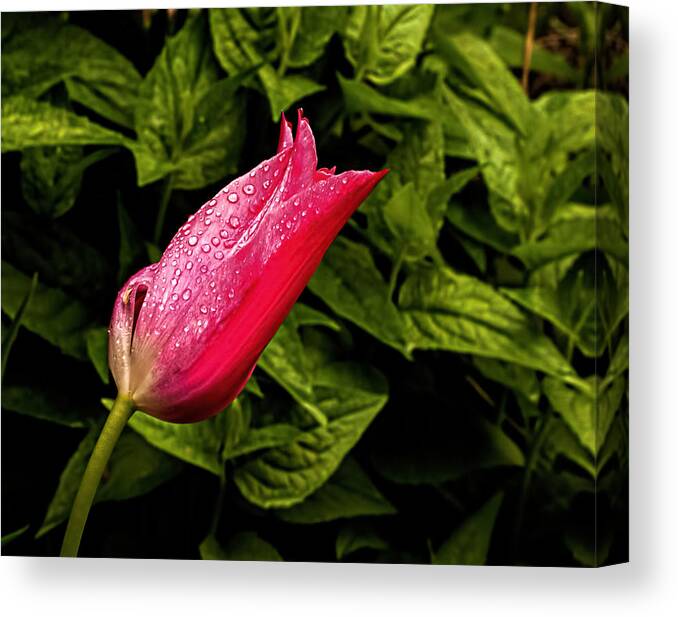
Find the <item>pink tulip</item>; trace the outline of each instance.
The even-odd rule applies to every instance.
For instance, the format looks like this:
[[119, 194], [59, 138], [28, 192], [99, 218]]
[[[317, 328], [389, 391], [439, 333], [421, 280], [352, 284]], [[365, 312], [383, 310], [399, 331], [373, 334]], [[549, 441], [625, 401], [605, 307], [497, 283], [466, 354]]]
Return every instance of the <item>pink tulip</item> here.
[[172, 239], [159, 262], [142, 269], [128, 280], [116, 298], [110, 327], [109, 363], [120, 393], [134, 400], [136, 407], [160, 419], [181, 423], [198, 421], [222, 411], [242, 391], [262, 352], [295, 303], [340, 229], [388, 170], [375, 173], [368, 171], [348, 171], [335, 176], [334, 169], [318, 169], [314, 138], [308, 121], [300, 112], [295, 139], [290, 124], [283, 116], [277, 154], [226, 186], [191, 216]]

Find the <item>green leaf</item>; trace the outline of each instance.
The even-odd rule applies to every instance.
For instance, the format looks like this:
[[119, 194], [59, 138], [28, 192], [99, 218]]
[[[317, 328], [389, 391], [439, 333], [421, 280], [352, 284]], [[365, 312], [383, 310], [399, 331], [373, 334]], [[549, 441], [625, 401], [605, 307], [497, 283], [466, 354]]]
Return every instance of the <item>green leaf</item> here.
[[436, 551], [432, 552], [431, 559], [433, 564], [460, 565], [485, 565], [496, 518], [503, 500], [503, 492], [495, 495], [476, 512], [467, 518]]
[[19, 94], [31, 98], [37, 98], [56, 83], [65, 80], [70, 98], [89, 107], [107, 119], [127, 127], [131, 127], [136, 96], [141, 79], [133, 64], [112, 47], [82, 28], [56, 19], [45, 19], [36, 24], [25, 24], [17, 28], [8, 41], [3, 40], [2, 68], [3, 78], [2, 98]]
[[209, 20], [214, 53], [223, 69], [230, 75], [236, 75], [252, 68], [262, 63], [263, 59], [259, 49], [259, 32], [247, 21], [245, 9], [209, 9]]
[[353, 458], [347, 457], [327, 482], [318, 490], [301, 503], [286, 509], [282, 509], [276, 512], [277, 516], [283, 520], [291, 523], [310, 524], [325, 522], [341, 518], [348, 518], [360, 516], [372, 516], [392, 514], [397, 511], [377, 489], [368, 476]]
[[24, 314], [32, 299], [38, 284], [38, 275], [34, 272], [30, 286], [22, 300], [11, 324], [8, 331], [3, 331], [2, 342], [2, 350], [1, 373], [3, 378], [10, 353], [19, 331]]
[[1, 546], [4, 547], [23, 535], [30, 528], [30, 524], [26, 524], [25, 526], [18, 529], [5, 535], [1, 539]]
[[484, 376], [505, 386], [525, 396], [527, 400], [533, 404], [537, 404], [541, 394], [539, 383], [534, 371], [513, 363], [503, 362], [497, 360], [475, 356], [473, 359], [474, 364]]
[[116, 145], [126, 145], [128, 141], [124, 136], [92, 122], [85, 117], [43, 102], [33, 101], [20, 96], [2, 98], [2, 153], [40, 146], [81, 145], [97, 144]]
[[518, 236], [505, 230], [497, 224], [489, 211], [480, 204], [475, 204], [470, 207], [457, 201], [452, 201], [447, 208], [446, 217], [450, 223], [478, 242], [484, 243], [498, 251], [505, 253], [510, 252], [513, 246], [517, 245], [519, 241]]
[[388, 544], [385, 541], [372, 527], [372, 525], [363, 521], [352, 521], [341, 527], [336, 541], [336, 554], [338, 561], [344, 558], [348, 555], [360, 550], [365, 549], [384, 550], [388, 548]]
[[268, 97], [273, 121], [278, 121], [282, 112], [288, 110], [290, 106], [304, 98], [325, 90], [325, 86], [318, 83], [302, 75], [292, 75], [280, 76], [269, 64], [259, 69], [258, 74]]
[[242, 118], [243, 107], [241, 98], [232, 95], [240, 80], [217, 80], [217, 66], [212, 56], [200, 16], [190, 18], [178, 34], [168, 39], [162, 51], [141, 85], [134, 122], [139, 142], [132, 148], [137, 163], [138, 185], [145, 185], [172, 173], [172, 187], [178, 189], [196, 189], [221, 179], [236, 169], [244, 134]]
[[7, 410], [51, 422], [74, 428], [89, 428], [98, 422], [102, 414], [85, 400], [81, 400], [71, 393], [66, 393], [60, 390], [54, 391], [47, 389], [36, 384], [29, 386], [3, 386], [2, 391], [2, 407]]
[[556, 260], [588, 251], [600, 249], [623, 264], [628, 263], [628, 243], [617, 221], [617, 216], [606, 207], [574, 206], [561, 211], [561, 215], [555, 218], [540, 237], [523, 243], [513, 249], [513, 254], [522, 260], [528, 268], [535, 269]]
[[427, 211], [424, 196], [417, 192], [414, 183], [410, 182], [397, 191], [386, 204], [383, 209], [383, 216], [386, 224], [401, 247], [397, 251], [403, 255], [405, 259], [418, 260], [433, 253], [436, 247], [436, 236], [432, 222]]
[[560, 415], [590, 453], [596, 457], [604, 443], [613, 420], [621, 402], [625, 389], [626, 382], [623, 377], [619, 377], [605, 385], [596, 376], [585, 379], [585, 386], [578, 388], [571, 387], [555, 379], [547, 377], [543, 382], [544, 392], [552, 406]]
[[234, 475], [236, 484], [244, 496], [253, 503], [264, 508], [282, 508], [292, 506], [304, 500], [327, 481], [385, 403], [388, 397], [385, 383], [380, 374], [356, 364], [338, 364], [326, 365], [316, 376], [314, 387], [320, 409], [329, 419], [328, 425], [304, 430], [288, 445], [268, 449], [253, 459], [237, 467]]
[[442, 220], [448, 208], [448, 203], [451, 197], [459, 192], [472, 180], [478, 176], [479, 167], [471, 167], [455, 173], [450, 176], [431, 190], [428, 197], [428, 210], [438, 223], [438, 230], [442, 222]]
[[490, 44], [475, 35], [466, 32], [447, 36], [441, 31], [436, 31], [435, 39], [438, 50], [451, 65], [458, 70], [475, 86], [481, 89], [488, 98], [493, 108], [503, 115], [522, 135], [526, 135], [531, 127], [533, 113], [526, 95], [517, 80], [496, 53]]
[[307, 357], [298, 330], [301, 326], [314, 325], [321, 325], [335, 330], [339, 330], [339, 325], [334, 321], [322, 313], [300, 303], [297, 303], [266, 348], [257, 365], [262, 369], [278, 383], [321, 424], [326, 424], [327, 420], [316, 403], [313, 392], [313, 377], [310, 369], [307, 365]]
[[422, 270], [414, 273], [406, 280], [401, 289], [399, 302], [402, 313], [408, 325], [408, 336], [414, 346], [421, 349], [441, 349], [493, 358], [514, 363], [566, 379], [575, 377], [574, 371], [552, 343], [521, 311], [486, 283], [472, 277], [441, 268]]
[[310, 291], [321, 298], [336, 314], [351, 321], [385, 343], [401, 351], [407, 355], [409, 350], [404, 338], [403, 321], [395, 306], [388, 297], [388, 287], [375, 265], [368, 248], [340, 237], [331, 246], [309, 284]]
[[551, 91], [541, 96], [534, 104], [535, 109], [544, 113], [548, 119], [549, 126], [553, 142], [558, 144], [558, 149], [562, 152], [569, 153], [590, 148], [594, 146], [596, 135], [596, 100], [600, 93], [592, 90], [568, 92]]
[[181, 460], [206, 470], [218, 476], [223, 474], [223, 463], [222, 452], [224, 445], [226, 417], [232, 410], [229, 409], [206, 420], [189, 424], [178, 424], [167, 422], [157, 419], [142, 412], [136, 412], [129, 421], [129, 426], [141, 435], [153, 446]]
[[108, 385], [109, 381], [108, 356], [108, 330], [104, 327], [94, 328], [87, 331], [85, 336], [86, 340], [87, 353], [89, 358], [96, 370], [103, 383]]
[[[500, 24], [492, 28], [489, 41], [495, 51], [506, 64], [513, 68], [522, 68], [524, 63], [524, 52], [525, 38], [524, 34]], [[569, 64], [563, 55], [546, 50], [539, 42], [535, 41], [533, 46], [530, 66], [530, 70], [540, 73], [554, 76], [569, 82], [575, 82], [579, 77], [579, 73], [576, 68]]]
[[[604, 259], [592, 255], [583, 257], [575, 263], [555, 286], [546, 284], [516, 289], [503, 289], [503, 293], [522, 306], [549, 321], [568, 336], [584, 354], [590, 357], [598, 357], [605, 352], [607, 346], [617, 327], [629, 312], [628, 281], [627, 275], [617, 284]], [[626, 270], [622, 268], [620, 272], [627, 274]]]
[[[126, 431], [122, 435], [112, 454], [107, 467], [107, 473], [95, 497], [95, 502], [129, 499], [145, 494], [176, 475], [180, 468], [178, 463], [150, 446], [136, 434]], [[48, 508], [44, 521], [36, 534], [36, 538], [43, 536], [68, 518], [74, 500], [88, 461], [100, 432], [100, 425], [91, 428], [62, 472], [56, 492]]]
[[504, 467], [519, 467], [524, 465], [525, 459], [520, 449], [499, 427], [486, 421], [476, 412], [436, 408], [426, 404], [414, 414], [410, 409], [395, 416], [391, 414], [386, 421], [389, 428], [388, 439], [383, 439], [375, 445], [372, 455], [372, 462], [376, 470], [383, 476], [394, 483], [411, 485], [424, 484], [438, 484], [458, 479], [477, 470]]
[[21, 162], [22, 182], [22, 192], [25, 200], [36, 213], [50, 216], [54, 218], [61, 216], [72, 208], [80, 191], [83, 173], [89, 167], [116, 152], [115, 148], [100, 149], [84, 157], [81, 146], [48, 146], [23, 150]]
[[201, 544], [199, 548], [202, 560], [257, 561], [283, 561], [282, 557], [273, 546], [261, 538], [254, 532], [240, 532], [231, 537], [225, 545], [221, 546], [213, 535], [209, 535]]
[[[59, 348], [65, 353], [79, 359], [86, 359], [86, 347], [85, 334], [91, 323], [90, 313], [84, 306], [61, 291], [38, 284], [33, 294], [31, 303], [26, 307], [22, 320], [23, 326]], [[23, 301], [32, 286], [31, 279], [3, 261], [2, 266], [2, 309], [11, 319], [16, 316]]]
[[347, 7], [335, 6], [281, 7], [277, 9], [279, 17], [283, 11], [288, 19], [293, 18], [294, 11], [298, 11], [299, 22], [287, 60], [289, 66], [295, 68], [308, 66], [317, 60], [323, 53], [327, 44], [334, 33], [343, 29], [347, 14]]
[[343, 34], [346, 54], [351, 64], [355, 67], [357, 76], [365, 78], [379, 85], [389, 84], [406, 73], [413, 67], [420, 52], [433, 14], [433, 5], [384, 5], [382, 6], [353, 6]]

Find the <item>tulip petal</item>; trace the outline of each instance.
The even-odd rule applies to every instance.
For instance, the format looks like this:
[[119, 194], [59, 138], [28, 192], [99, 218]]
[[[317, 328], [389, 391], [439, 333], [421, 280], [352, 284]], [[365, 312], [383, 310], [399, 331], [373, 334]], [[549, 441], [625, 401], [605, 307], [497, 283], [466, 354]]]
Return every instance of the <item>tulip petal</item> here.
[[283, 112], [281, 115], [281, 121], [279, 141], [277, 151], [278, 154], [283, 150], [292, 146], [293, 142], [292, 123], [287, 120]]
[[236, 269], [227, 273], [221, 284], [234, 280], [233, 272], [238, 271], [238, 289], [233, 308], [225, 314], [202, 344], [199, 357], [181, 375], [181, 379], [171, 370], [156, 378], [155, 399], [141, 400], [149, 410], [177, 422], [186, 416], [195, 420], [196, 407], [202, 418], [217, 413], [233, 400], [244, 386], [258, 358], [296, 301], [331, 243], [347, 220], [386, 172], [373, 173], [365, 171], [345, 173], [316, 183], [279, 206], [268, 208], [249, 242], [238, 245], [229, 259]]

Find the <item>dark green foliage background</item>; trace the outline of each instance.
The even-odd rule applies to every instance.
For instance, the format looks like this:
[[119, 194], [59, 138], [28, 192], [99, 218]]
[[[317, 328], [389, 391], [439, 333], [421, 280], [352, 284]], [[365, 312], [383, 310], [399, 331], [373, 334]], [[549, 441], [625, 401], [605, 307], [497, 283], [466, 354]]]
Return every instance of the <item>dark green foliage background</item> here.
[[247, 389], [225, 413], [196, 425], [168, 425], [137, 412], [114, 451], [80, 548], [85, 556], [593, 566], [625, 561], [628, 553], [628, 9], [593, 3], [539, 4], [527, 96], [520, 84], [529, 5], [462, 5], [2, 14], [2, 289], [3, 331], [2, 442], [3, 554], [57, 555], [76, 486], [115, 391], [106, 366], [106, 326], [117, 289], [131, 273], [157, 258], [176, 227], [225, 184], [271, 155], [277, 141], [279, 112], [303, 106], [316, 134], [320, 165], [348, 169], [392, 169], [334, 243], [304, 295], [265, 352]]

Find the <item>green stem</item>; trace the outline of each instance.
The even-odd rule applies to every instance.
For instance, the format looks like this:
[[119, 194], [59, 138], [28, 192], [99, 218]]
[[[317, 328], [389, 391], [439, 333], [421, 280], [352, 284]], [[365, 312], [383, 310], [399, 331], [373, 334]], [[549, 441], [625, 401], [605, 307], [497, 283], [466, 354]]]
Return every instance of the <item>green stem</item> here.
[[173, 179], [170, 173], [166, 178], [156, 220], [154, 231], [154, 242], [157, 246], [159, 242], [162, 234], [165, 219], [173, 187]]
[[76, 557], [87, 518], [103, 473], [113, 450], [122, 432], [134, 410], [134, 402], [129, 398], [119, 394], [114, 403], [91, 455], [82, 479], [73, 504], [61, 550], [61, 556]]
[[210, 535], [215, 536], [223, 510], [227, 482], [226, 473], [226, 468], [224, 468], [219, 479], [219, 491], [216, 502], [210, 527]]

